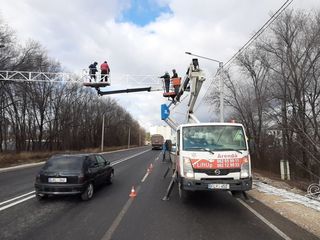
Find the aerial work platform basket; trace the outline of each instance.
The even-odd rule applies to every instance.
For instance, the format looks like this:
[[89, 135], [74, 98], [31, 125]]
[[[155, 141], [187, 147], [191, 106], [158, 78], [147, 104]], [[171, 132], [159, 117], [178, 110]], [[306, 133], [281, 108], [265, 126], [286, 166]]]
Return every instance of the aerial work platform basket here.
[[104, 74], [98, 73], [94, 75], [96, 76], [94, 77], [93, 77], [89, 74], [87, 74], [85, 81], [83, 84], [83, 86], [97, 88], [109, 86], [111, 85], [110, 78], [110, 74]]
[[108, 82], [85, 82], [84, 81], [83, 86], [89, 87], [93, 87], [96, 88], [110, 86], [110, 83]]

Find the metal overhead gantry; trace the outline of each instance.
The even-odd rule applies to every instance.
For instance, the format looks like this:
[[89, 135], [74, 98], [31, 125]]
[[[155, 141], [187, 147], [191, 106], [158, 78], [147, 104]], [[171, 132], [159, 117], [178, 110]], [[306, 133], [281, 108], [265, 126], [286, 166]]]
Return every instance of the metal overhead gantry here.
[[85, 71], [81, 74], [70, 73], [64, 72], [44, 72], [22, 71], [0, 71], [0, 81], [9, 82], [37, 82], [72, 83], [81, 84], [86, 87], [90, 87], [95, 88], [99, 96], [114, 94], [125, 93], [140, 92], [145, 91], [149, 92], [154, 91], [162, 91], [161, 82], [155, 76], [149, 75], [121, 75], [118, 83], [124, 85], [128, 86], [133, 84], [138, 86], [145, 85], [149, 87], [132, 88], [116, 90], [107, 91], [103, 91], [99, 88], [112, 85], [109, 77], [107, 82], [102, 82], [103, 78], [100, 73], [96, 75], [97, 82], [92, 79], [90, 80], [91, 76]]

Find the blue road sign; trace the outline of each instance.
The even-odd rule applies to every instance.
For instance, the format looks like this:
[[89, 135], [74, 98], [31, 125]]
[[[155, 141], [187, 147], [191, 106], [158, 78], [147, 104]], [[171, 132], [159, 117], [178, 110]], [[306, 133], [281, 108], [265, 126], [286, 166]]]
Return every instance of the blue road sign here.
[[169, 117], [170, 113], [169, 107], [165, 104], [162, 104], [161, 107], [161, 119], [164, 120], [165, 120]]

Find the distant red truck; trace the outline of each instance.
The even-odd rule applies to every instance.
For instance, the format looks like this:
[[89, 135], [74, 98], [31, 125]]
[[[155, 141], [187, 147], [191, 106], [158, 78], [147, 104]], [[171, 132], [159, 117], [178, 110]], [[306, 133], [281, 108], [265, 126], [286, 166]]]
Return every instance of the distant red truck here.
[[164, 137], [160, 134], [155, 134], [151, 136], [151, 141], [152, 149], [158, 149], [162, 150], [164, 142]]

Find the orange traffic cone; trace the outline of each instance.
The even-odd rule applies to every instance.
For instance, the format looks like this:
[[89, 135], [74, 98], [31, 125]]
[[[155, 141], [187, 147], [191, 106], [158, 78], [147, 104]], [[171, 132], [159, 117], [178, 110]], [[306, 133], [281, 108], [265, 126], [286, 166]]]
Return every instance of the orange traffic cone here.
[[131, 193], [130, 192], [129, 197], [133, 198], [137, 196], [137, 194], [135, 190], [134, 186], [132, 186]]

